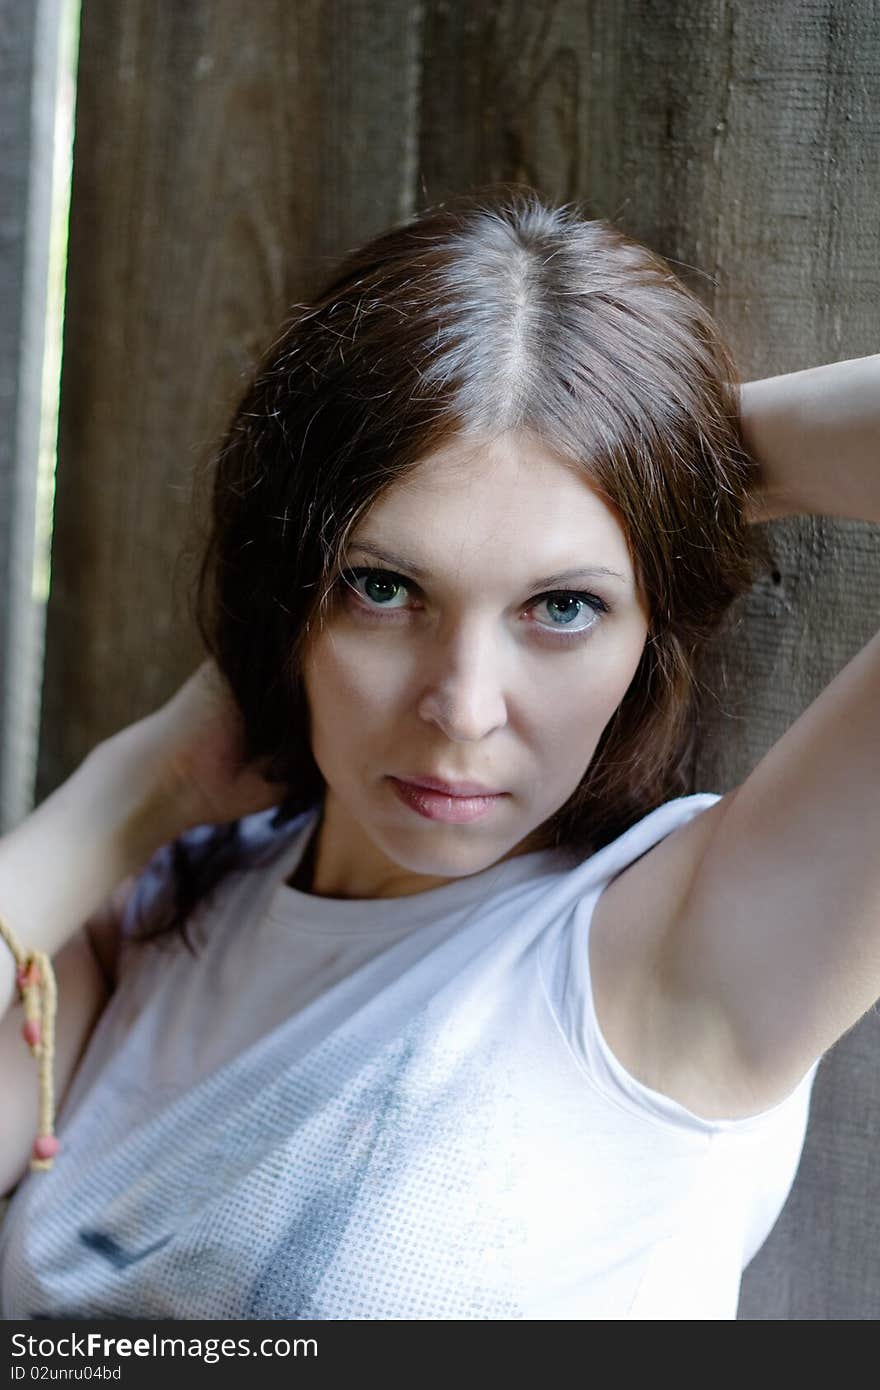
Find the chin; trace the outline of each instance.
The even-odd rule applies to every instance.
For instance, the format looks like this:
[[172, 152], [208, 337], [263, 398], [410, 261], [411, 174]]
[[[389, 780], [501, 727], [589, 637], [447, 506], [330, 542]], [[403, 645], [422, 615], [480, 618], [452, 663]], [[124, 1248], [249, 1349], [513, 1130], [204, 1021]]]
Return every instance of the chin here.
[[467, 843], [463, 837], [459, 843], [450, 843], [445, 846], [422, 844], [418, 846], [398, 844], [390, 836], [388, 841], [380, 847], [387, 857], [405, 871], [425, 877], [464, 877], [488, 868], [510, 850], [514, 846], [505, 844], [493, 845], [485, 841]]

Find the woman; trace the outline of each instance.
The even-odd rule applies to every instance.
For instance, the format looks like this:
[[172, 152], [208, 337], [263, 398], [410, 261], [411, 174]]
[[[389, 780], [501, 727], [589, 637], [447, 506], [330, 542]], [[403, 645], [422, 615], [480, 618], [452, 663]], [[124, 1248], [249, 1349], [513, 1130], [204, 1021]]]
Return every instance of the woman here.
[[[60, 1153], [19, 1184], [2, 1234], [0, 1300], [5, 1317], [472, 1318], [734, 1318], [741, 1272], [771, 1229], [795, 1176], [818, 1061], [880, 994], [877, 851], [879, 639], [872, 640], [733, 791], [688, 795], [685, 776], [697, 721], [696, 655], [770, 556], [752, 522], [809, 510], [879, 521], [877, 357], [737, 387], [734, 366], [709, 315], [660, 259], [607, 224], [504, 188], [433, 208], [351, 253], [319, 297], [297, 309], [259, 367], [215, 460], [213, 526], [199, 588], [199, 619], [211, 657], [165, 706], [96, 748], [70, 780], [0, 843], [0, 905], [20, 938], [56, 957]], [[13, 1001], [0, 1040], [16, 1123], [1, 1155], [6, 1190], [23, 1178], [35, 1126], [31, 1068]]]

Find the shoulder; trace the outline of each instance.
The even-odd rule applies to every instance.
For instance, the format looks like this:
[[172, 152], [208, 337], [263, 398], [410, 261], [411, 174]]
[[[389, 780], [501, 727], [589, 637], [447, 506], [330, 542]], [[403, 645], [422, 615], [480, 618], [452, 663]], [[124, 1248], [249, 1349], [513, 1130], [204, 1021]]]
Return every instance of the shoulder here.
[[204, 880], [206, 868], [213, 862], [212, 882], [236, 871], [245, 871], [269, 864], [286, 847], [314, 812], [314, 808], [287, 818], [278, 815], [278, 808], [271, 808], [228, 823], [208, 823], [191, 827], [157, 849], [137, 872], [127, 877], [87, 925], [87, 935], [110, 988], [118, 984], [120, 963], [130, 945], [141, 944], [140, 929], [163, 913], [174, 898], [180, 873], [191, 879]]

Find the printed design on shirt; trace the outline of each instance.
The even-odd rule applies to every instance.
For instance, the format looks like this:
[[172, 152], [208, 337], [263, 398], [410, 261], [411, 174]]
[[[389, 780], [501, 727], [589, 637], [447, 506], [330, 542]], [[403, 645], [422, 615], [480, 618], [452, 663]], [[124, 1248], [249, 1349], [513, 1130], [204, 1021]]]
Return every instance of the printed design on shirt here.
[[[504, 1226], [499, 1229], [497, 1209], [487, 1218], [481, 1207], [482, 1180], [470, 1184], [469, 1167], [480, 1173], [493, 1168], [491, 1122], [497, 1097], [484, 1065], [475, 1067], [457, 1047], [444, 1052], [424, 1013], [411, 1020], [389, 1050], [353, 1077], [331, 1160], [320, 1184], [306, 1183], [307, 1198], [275, 1246], [252, 1285], [242, 1318], [319, 1320], [339, 1315], [340, 1305], [353, 1317], [400, 1316], [409, 1299], [411, 1315], [418, 1316], [447, 1296], [462, 1317], [519, 1318], [524, 1314], [513, 1298], [503, 1261]], [[420, 1286], [425, 1264], [413, 1257], [425, 1244], [434, 1251], [434, 1274], [429, 1288]], [[426, 1166], [436, 1174], [437, 1198], [414, 1173]], [[525, 1242], [523, 1229], [508, 1232], [516, 1245]], [[412, 1200], [412, 1192], [428, 1191], [421, 1208]], [[433, 1072], [424, 1065], [432, 1051], [439, 1064]]]
[[109, 1234], [96, 1230], [80, 1230], [79, 1240], [89, 1249], [104, 1257], [117, 1268], [123, 1268], [136, 1263], [166, 1245], [173, 1237], [169, 1234], [143, 1249], [129, 1253]]

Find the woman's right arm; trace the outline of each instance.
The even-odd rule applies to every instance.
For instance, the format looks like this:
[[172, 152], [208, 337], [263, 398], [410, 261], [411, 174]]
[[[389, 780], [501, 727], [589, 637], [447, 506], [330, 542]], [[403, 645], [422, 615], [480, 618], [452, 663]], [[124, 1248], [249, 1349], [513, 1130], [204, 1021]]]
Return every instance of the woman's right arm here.
[[[39, 948], [53, 958], [125, 878], [136, 873], [159, 847], [179, 835], [189, 822], [179, 801], [170, 793], [158, 754], [153, 716], [131, 725], [97, 746], [74, 773], [21, 823], [0, 839], [0, 912], [25, 950]], [[17, 999], [14, 958], [5, 943], [0, 942], [0, 1018]]]
[[[159, 783], [155, 725], [141, 720], [96, 747], [73, 774], [26, 819], [0, 840], [0, 912], [24, 949], [39, 948], [51, 956], [57, 985], [54, 1072], [56, 1109], [60, 1107], [72, 1075], [114, 986], [102, 965], [103, 952], [114, 950], [124, 901], [138, 871], [153, 853], [183, 830], [180, 805]], [[0, 1127], [0, 1195], [14, 1187], [26, 1171], [38, 1119], [38, 1067], [21, 1033], [24, 1016], [15, 983], [15, 960], [6, 943], [0, 940], [0, 1076], [3, 1099], [3, 1123]]]
[[[110, 943], [118, 934], [124, 900], [134, 879], [128, 878], [118, 887], [92, 918], [78, 928], [52, 960], [58, 995], [56, 1011], [53, 1071], [56, 1111], [60, 1108], [87, 1045], [114, 988], [96, 954], [94, 935], [97, 930]], [[26, 1174], [39, 1119], [38, 1068], [21, 1034], [23, 1010], [12, 1006], [0, 1021], [0, 1070], [5, 1111], [0, 1136], [0, 1196], [9, 1193]]]

